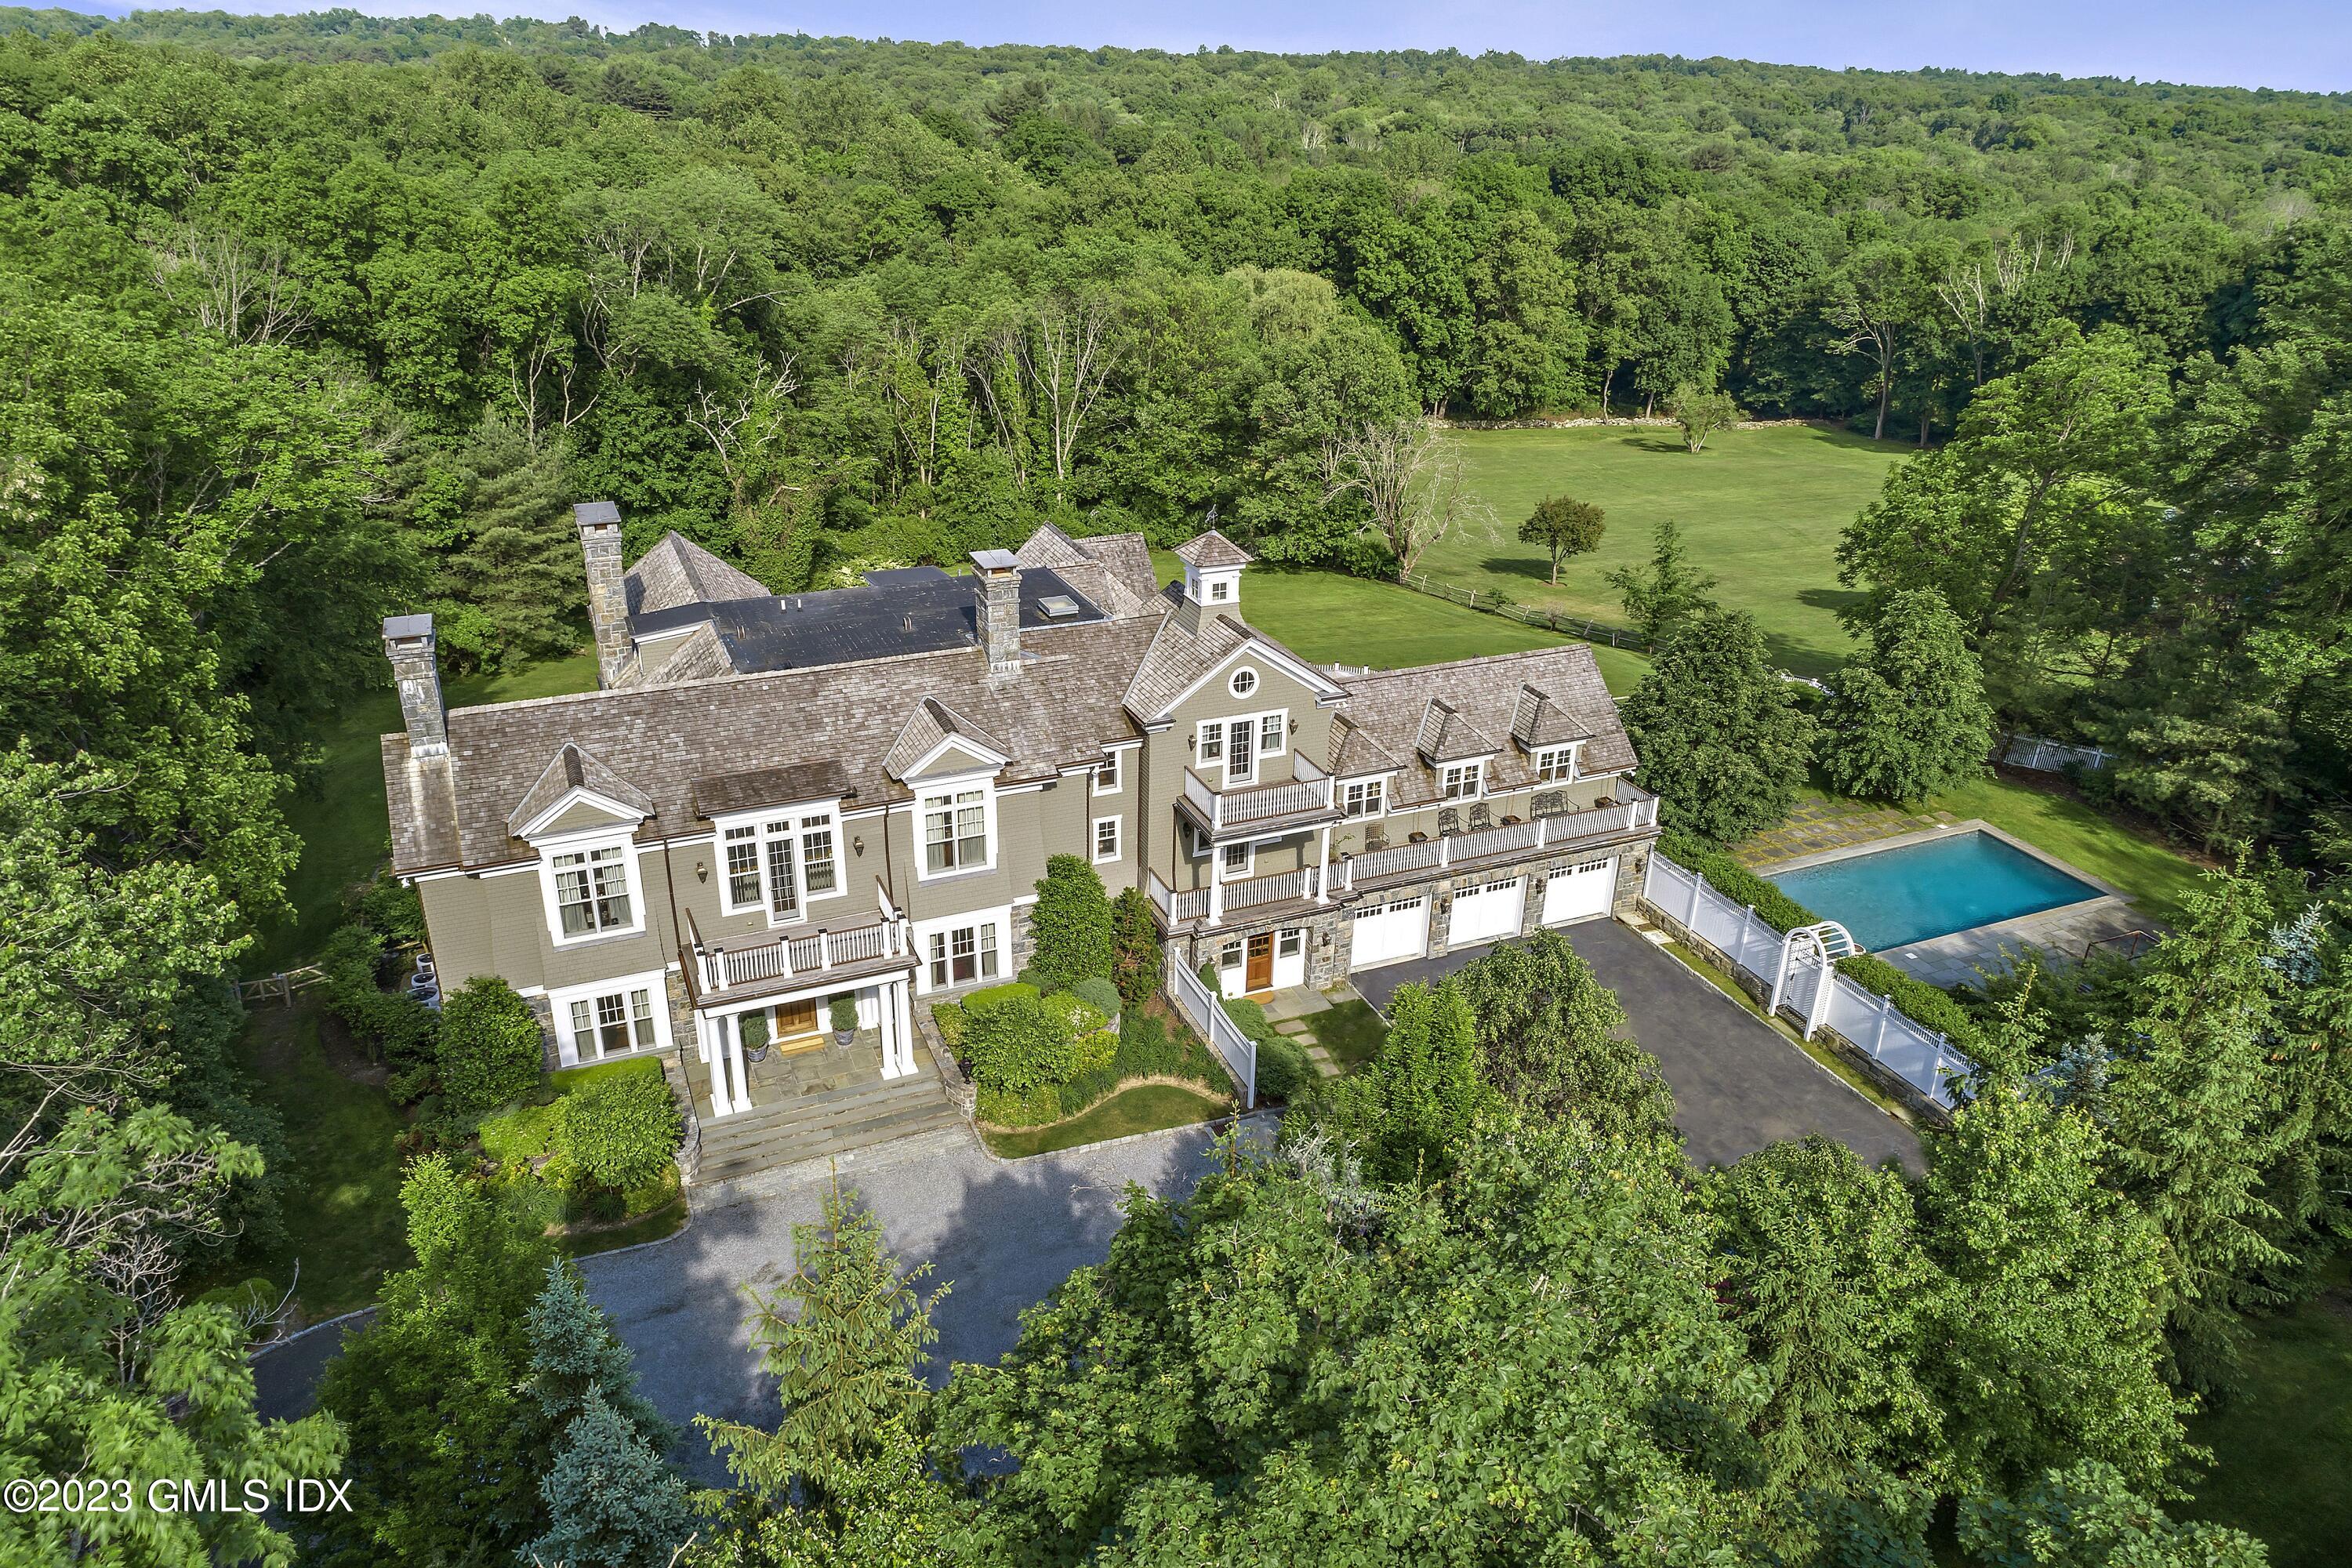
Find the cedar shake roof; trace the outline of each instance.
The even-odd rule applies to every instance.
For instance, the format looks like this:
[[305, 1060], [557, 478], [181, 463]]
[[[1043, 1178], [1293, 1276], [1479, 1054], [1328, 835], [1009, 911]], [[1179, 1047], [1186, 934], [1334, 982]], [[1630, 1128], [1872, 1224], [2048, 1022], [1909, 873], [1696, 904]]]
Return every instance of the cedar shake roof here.
[[576, 745], [567, 743], [560, 748], [506, 818], [509, 834], [519, 837], [522, 828], [562, 799], [572, 789], [583, 788], [647, 816], [653, 811], [653, 802], [631, 784]]
[[1147, 540], [1139, 532], [1108, 535], [1075, 540], [1051, 523], [1042, 525], [1013, 553], [1020, 567], [1048, 569], [1116, 618], [1158, 612], [1157, 591]]
[[1219, 531], [1212, 529], [1197, 536], [1176, 549], [1174, 552], [1180, 561], [1200, 569], [1239, 568], [1250, 564], [1254, 559]]
[[1522, 684], [1518, 693], [1510, 733], [1523, 746], [1530, 750], [1590, 740], [1593, 732], [1566, 710], [1551, 700], [1549, 695], [1531, 685]]
[[1012, 756], [1012, 749], [979, 726], [932, 697], [925, 697], [918, 703], [884, 759], [883, 767], [894, 779], [905, 780], [941, 742], [956, 737], [970, 740], [999, 755]]
[[632, 620], [691, 605], [709, 605], [774, 596], [763, 584], [673, 531], [666, 533], [625, 575], [628, 610]]
[[699, 816], [712, 818], [772, 806], [854, 796], [856, 792], [843, 763], [832, 758], [741, 772], [692, 781], [690, 795]]
[[1414, 742], [1414, 750], [1432, 763], [1444, 763], [1492, 755], [1502, 749], [1464, 717], [1453, 704], [1433, 697], [1425, 705]]
[[1343, 715], [1337, 717], [1333, 725], [1326, 771], [1342, 778], [1393, 772], [1402, 765], [1377, 743], [1367, 731]]
[[1157, 626], [1139, 619], [1024, 630], [1024, 647], [1034, 654], [1016, 677], [990, 677], [982, 652], [967, 647], [665, 686], [644, 686], [453, 710], [446, 792], [409, 781], [435, 771], [426, 758], [413, 771], [404, 732], [383, 739], [396, 871], [404, 873], [446, 866], [485, 867], [529, 858], [532, 850], [511, 837], [508, 816], [567, 744], [595, 759], [652, 803], [640, 839], [697, 831], [696, 782], [835, 758], [863, 805], [908, 796], [883, 764], [917, 706], [930, 698], [991, 738], [1013, 760], [1004, 772], [1010, 779], [1042, 777], [1098, 760], [1104, 742], [1136, 736], [1118, 698]]
[[1195, 616], [1171, 614], [1160, 621], [1150, 643], [1126, 686], [1124, 700], [1129, 710], [1146, 721], [1159, 718], [1223, 659], [1255, 635], [1226, 615]]
[[[1378, 671], [1339, 679], [1349, 696], [1343, 713], [1362, 736], [1339, 742], [1342, 750], [1363, 743], [1405, 762], [1390, 808], [1431, 801], [1438, 796], [1438, 773], [1418, 745], [1433, 701], [1452, 710], [1444, 722], [1442, 751], [1454, 752], [1456, 726], [1479, 737], [1478, 750], [1497, 750], [1488, 736], [1512, 734], [1524, 686], [1532, 686], [1591, 736], [1580, 754], [1580, 773], [1585, 776], [1627, 772], [1635, 765], [1635, 755], [1588, 645], [1571, 645], [1393, 671]], [[1531, 757], [1507, 750], [1486, 763], [1489, 791], [1527, 787], [1534, 783]], [[1334, 756], [1333, 773], [1369, 772], [1345, 757]]]

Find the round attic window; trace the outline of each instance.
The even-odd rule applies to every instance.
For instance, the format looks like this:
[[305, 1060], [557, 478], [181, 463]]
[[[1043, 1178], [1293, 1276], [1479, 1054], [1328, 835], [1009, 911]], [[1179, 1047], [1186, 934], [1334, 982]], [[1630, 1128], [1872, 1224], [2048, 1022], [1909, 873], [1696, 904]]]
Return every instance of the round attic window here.
[[1246, 698], [1256, 689], [1259, 679], [1257, 673], [1254, 668], [1243, 668], [1234, 671], [1229, 680], [1229, 689], [1235, 698]]

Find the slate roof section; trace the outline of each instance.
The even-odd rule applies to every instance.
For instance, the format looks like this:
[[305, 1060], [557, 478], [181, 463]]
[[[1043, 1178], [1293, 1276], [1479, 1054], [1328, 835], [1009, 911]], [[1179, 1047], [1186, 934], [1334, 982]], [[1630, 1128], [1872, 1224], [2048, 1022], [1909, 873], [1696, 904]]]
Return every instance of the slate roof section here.
[[[1139, 619], [1045, 627], [1024, 634], [1024, 647], [1034, 654], [1016, 678], [991, 677], [976, 647], [902, 655], [828, 668], [723, 677], [680, 685], [645, 686], [454, 710], [449, 716], [451, 784], [436, 805], [429, 784], [414, 788], [405, 733], [383, 738], [396, 870], [404, 873], [456, 865], [478, 868], [527, 859], [533, 851], [510, 837], [507, 816], [558, 749], [569, 742], [644, 793], [655, 809], [637, 832], [640, 840], [698, 830], [697, 780], [836, 758], [863, 807], [908, 797], [882, 764], [918, 704], [930, 697], [991, 737], [1011, 757], [1006, 780], [1043, 778], [1098, 760], [1103, 744], [1139, 733], [1119, 705], [1126, 675], [1140, 659], [1158, 625]], [[432, 759], [416, 759], [415, 777], [430, 774]]]
[[[1588, 645], [1570, 645], [1394, 671], [1374, 671], [1339, 679], [1349, 694], [1344, 713], [1364, 739], [1343, 741], [1342, 746], [1367, 742], [1404, 762], [1391, 809], [1434, 801], [1438, 793], [1438, 771], [1418, 752], [1416, 742], [1432, 700], [1440, 699], [1454, 711], [1447, 730], [1459, 723], [1482, 737], [1511, 733], [1523, 686], [1534, 686], [1591, 736], [1580, 754], [1580, 773], [1588, 776], [1630, 771], [1635, 755]], [[1489, 791], [1527, 787], [1534, 783], [1532, 759], [1513, 750], [1496, 756], [1487, 763]], [[1346, 766], [1335, 756], [1333, 773], [1363, 771]]]
[[624, 574], [632, 625], [641, 618], [686, 607], [774, 597], [763, 584], [671, 530]]
[[1180, 561], [1200, 569], [1240, 568], [1250, 564], [1254, 559], [1218, 531], [1212, 529], [1192, 539], [1173, 552]]
[[691, 796], [698, 816], [715, 818], [771, 806], [854, 797], [856, 792], [846, 769], [837, 759], [826, 759], [739, 772], [692, 781]]
[[510, 836], [519, 837], [521, 829], [577, 788], [583, 788], [646, 816], [651, 814], [655, 804], [643, 792], [578, 745], [567, 741], [562, 744], [509, 813], [505, 822]]
[[936, 698], [926, 697], [918, 702], [885, 757], [883, 766], [893, 778], [905, 780], [940, 743], [953, 737], [968, 740], [1000, 756], [1012, 756], [1012, 748]]

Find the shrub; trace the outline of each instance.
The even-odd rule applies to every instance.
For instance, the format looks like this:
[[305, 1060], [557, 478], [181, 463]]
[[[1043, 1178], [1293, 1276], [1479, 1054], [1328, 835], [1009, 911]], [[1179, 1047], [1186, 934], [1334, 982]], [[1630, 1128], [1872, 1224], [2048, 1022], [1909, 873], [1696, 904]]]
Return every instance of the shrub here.
[[659, 1180], [677, 1148], [683, 1130], [683, 1115], [664, 1075], [656, 1069], [603, 1074], [584, 1081], [557, 1102], [556, 1151], [567, 1176], [575, 1182], [614, 1190], [642, 1187]]
[[979, 996], [966, 1000], [965, 1058], [976, 1083], [982, 1088], [1022, 1094], [1041, 1086], [1056, 1085], [1076, 1077], [1079, 1069], [1076, 1043], [1067, 1019], [1050, 1010], [1031, 986], [1015, 986], [998, 988], [1010, 994], [983, 1006]]
[[855, 995], [849, 992], [835, 994], [831, 1000], [828, 1008], [828, 1020], [830, 1027], [836, 1033], [849, 1033], [857, 1027], [857, 1010]]
[[1113, 902], [1113, 977], [1127, 1013], [1140, 1010], [1159, 987], [1163, 953], [1148, 897], [1139, 888], [1126, 888]]
[[1316, 1076], [1307, 1052], [1293, 1040], [1276, 1034], [1259, 1040], [1256, 1060], [1256, 1090], [1260, 1096], [1290, 1100]]
[[961, 1061], [966, 1035], [967, 1016], [962, 1005], [943, 1002], [932, 1005], [930, 1016], [943, 1043]]
[[387, 874], [381, 874], [362, 891], [353, 909], [358, 921], [391, 942], [424, 942], [428, 938], [420, 897], [415, 889]]
[[477, 976], [447, 998], [440, 1017], [437, 1047], [438, 1076], [449, 1110], [461, 1115], [486, 1112], [527, 1092], [538, 1080], [542, 1062], [542, 1036], [537, 1016], [504, 980]]
[[1059, 1121], [1063, 1113], [1058, 1086], [1045, 1083], [1022, 1091], [982, 1086], [977, 1092], [975, 1110], [979, 1120], [1001, 1127], [1032, 1126]]
[[1035, 884], [1037, 899], [1030, 911], [1029, 928], [1033, 947], [1031, 968], [1042, 991], [1065, 990], [1082, 978], [1110, 976], [1114, 959], [1112, 909], [1099, 877], [1087, 861], [1075, 855], [1058, 855], [1048, 858], [1045, 876]]
[[1116, 1021], [1123, 1016], [1126, 1002], [1119, 989], [1109, 981], [1099, 977], [1087, 977], [1077, 982], [1069, 988], [1070, 994], [1102, 1016], [1107, 1021]]
[[383, 952], [382, 939], [365, 925], [349, 924], [338, 929], [330, 938], [319, 963], [325, 977], [322, 991], [326, 1007], [372, 1056], [393, 1068], [397, 1099], [412, 1100], [430, 1080], [438, 1021], [433, 1011], [407, 994], [384, 992], [378, 983]]

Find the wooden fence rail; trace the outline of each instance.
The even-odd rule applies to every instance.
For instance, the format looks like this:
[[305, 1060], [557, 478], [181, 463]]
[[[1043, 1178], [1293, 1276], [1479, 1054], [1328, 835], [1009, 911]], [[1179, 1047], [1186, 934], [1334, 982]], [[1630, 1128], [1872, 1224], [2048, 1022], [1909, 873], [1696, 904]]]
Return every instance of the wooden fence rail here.
[[319, 965], [310, 964], [250, 980], [239, 980], [237, 988], [240, 1003], [249, 1005], [278, 997], [287, 1006], [291, 1006], [295, 992], [323, 982], [327, 978]]

